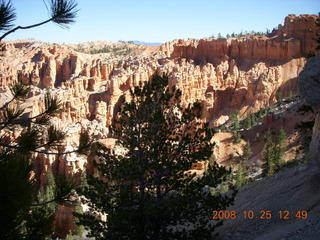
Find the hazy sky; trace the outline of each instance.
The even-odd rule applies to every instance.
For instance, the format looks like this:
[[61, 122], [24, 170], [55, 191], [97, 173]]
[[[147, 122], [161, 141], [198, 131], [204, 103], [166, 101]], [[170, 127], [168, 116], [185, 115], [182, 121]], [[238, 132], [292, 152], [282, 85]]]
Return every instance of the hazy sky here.
[[[149, 42], [164, 42], [180, 38], [200, 38], [219, 34], [235, 33], [246, 30], [265, 31], [266, 28], [271, 29], [282, 23], [287, 14], [317, 14], [320, 10], [320, 0], [314, 0], [160, 0], [77, 0], [80, 9], [76, 23], [70, 26], [68, 31], [52, 23], [30, 30], [20, 30], [8, 36], [6, 40], [22, 39], [31, 38], [48, 42], [73, 43], [101, 40], [113, 41], [124, 40], [137, 40]], [[48, 14], [42, 0], [11, 0], [17, 11], [17, 25], [27, 25], [42, 21], [48, 18]]]

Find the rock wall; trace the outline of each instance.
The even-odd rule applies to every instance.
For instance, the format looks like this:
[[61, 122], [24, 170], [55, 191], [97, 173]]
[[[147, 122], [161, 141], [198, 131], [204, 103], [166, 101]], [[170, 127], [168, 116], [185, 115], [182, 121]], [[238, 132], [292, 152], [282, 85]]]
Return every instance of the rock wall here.
[[232, 58], [241, 60], [245, 59], [254, 60], [286, 60], [302, 56], [306, 53], [301, 51], [301, 41], [297, 39], [291, 39], [269, 38], [265, 36], [252, 36], [252, 38], [242, 38], [238, 39], [234, 38], [224, 39], [211, 39], [213, 38], [197, 40], [193, 39], [187, 40], [177, 40], [164, 45], [161, 50], [167, 55], [174, 58], [182, 58], [193, 59], [200, 64], [208, 62], [216, 64], [223, 60]]
[[316, 55], [316, 56], [309, 59], [306, 65], [304, 70], [301, 74], [299, 78], [299, 89], [301, 94], [309, 105], [313, 107], [315, 114], [315, 122], [313, 130], [312, 140], [310, 144], [310, 152], [313, 158], [317, 158], [320, 168], [320, 55]]
[[[278, 31], [269, 36], [249, 36], [237, 39], [220, 39], [178, 40], [162, 45], [159, 50], [146, 54], [121, 56], [115, 57], [108, 54], [96, 54], [92, 55], [78, 52], [65, 45], [49, 44], [30, 41], [7, 42], [0, 47], [0, 90], [2, 95], [18, 80], [30, 85], [33, 89], [25, 106], [32, 117], [40, 112], [44, 107], [41, 100], [44, 92], [48, 89], [62, 101], [62, 112], [55, 122], [60, 124], [66, 131], [70, 131], [70, 136], [75, 136], [83, 129], [92, 131], [99, 140], [107, 137], [108, 132], [106, 127], [110, 125], [114, 114], [127, 97], [130, 88], [142, 82], [148, 81], [152, 75], [156, 72], [169, 74], [170, 85], [177, 85], [182, 91], [182, 100], [184, 105], [199, 100], [204, 104], [203, 119], [214, 125], [223, 124], [234, 111], [240, 109], [241, 118], [264, 107], [275, 101], [276, 92], [280, 91], [285, 95], [297, 91], [297, 77], [304, 67], [306, 60], [305, 55], [314, 48], [315, 21], [316, 15], [309, 15], [295, 16], [291, 15], [286, 18], [284, 26], [280, 26]], [[83, 168], [84, 164], [81, 159], [77, 160], [77, 156], [59, 159], [62, 171], [70, 172], [68, 168], [75, 169]], [[42, 157], [43, 161], [48, 165], [52, 162]], [[76, 137], [71, 138], [70, 142], [76, 142]]]
[[[297, 91], [297, 78], [306, 63], [306, 56], [314, 51], [316, 45], [315, 38], [317, 30], [315, 25], [316, 15], [289, 15], [285, 20], [284, 25], [279, 25], [278, 30], [267, 36], [249, 36], [238, 38], [220, 39], [178, 40], [167, 43], [158, 48], [137, 47], [138, 54], [114, 57], [109, 54], [96, 54], [92, 55], [78, 52], [73, 49], [84, 47], [89, 49], [97, 43], [88, 43], [81, 45], [70, 46], [27, 41], [6, 42], [0, 45], [0, 106], [10, 98], [9, 87], [19, 80], [31, 86], [31, 92], [27, 101], [23, 106], [30, 116], [35, 116], [44, 109], [43, 98], [45, 91], [50, 90], [52, 94], [58, 97], [63, 105], [60, 115], [52, 121], [67, 134], [64, 151], [71, 151], [75, 149], [79, 140], [79, 134], [83, 129], [106, 145], [113, 145], [114, 141], [108, 139], [108, 127], [111, 123], [113, 116], [128, 96], [128, 90], [132, 87], [148, 80], [156, 72], [169, 74], [169, 85], [175, 85], [182, 90], [182, 103], [187, 104], [199, 100], [204, 105], [203, 119], [215, 126], [224, 123], [235, 110], [240, 110], [241, 118], [274, 102], [276, 93], [280, 91], [285, 96]], [[94, 172], [89, 160], [76, 154], [62, 155], [58, 156], [38, 154], [35, 162], [36, 174], [40, 182], [45, 181], [46, 172], [50, 168], [56, 173], [61, 173], [71, 176], [79, 176], [83, 170]], [[318, 80], [304, 70], [301, 92], [306, 88], [305, 95], [314, 107], [320, 104], [320, 99], [316, 98], [320, 88], [314, 87]], [[70, 207], [60, 206], [56, 218], [56, 231], [65, 236], [64, 229], [74, 229]], [[230, 152], [241, 152], [242, 147], [237, 149], [225, 147], [225, 139], [230, 139], [230, 135], [221, 133], [215, 136], [216, 146], [214, 150], [220, 161], [228, 158]], [[310, 149], [315, 157], [320, 155], [320, 114], [318, 113], [313, 132], [313, 137]], [[109, 43], [98, 43], [104, 47]], [[313, 64], [309, 63], [310, 68], [314, 69]]]
[[283, 25], [279, 25], [276, 34], [281, 37], [288, 38], [294, 38], [300, 40], [301, 44], [301, 52], [304, 54], [310, 54], [314, 53], [318, 42], [313, 40], [318, 38], [317, 33], [319, 32], [319, 28], [315, 24], [319, 16], [315, 15], [308, 15], [306, 14], [298, 16], [291, 14], [286, 17]]
[[317, 15], [302, 15], [298, 16], [294, 15], [289, 15], [285, 20], [284, 25], [279, 24], [278, 30], [268, 36], [264, 35], [260, 36], [256, 35], [250, 35], [234, 38], [218, 38], [220, 39], [211, 38], [196, 40], [197, 39], [179, 40], [169, 42], [163, 45], [160, 50], [169, 57], [176, 58], [181, 58], [192, 59], [202, 65], [208, 62], [216, 64], [226, 59], [250, 60], [248, 61], [257, 60], [271, 61], [288, 60], [302, 56], [306, 56], [311, 53], [315, 53], [317, 33], [319, 30], [316, 24]]

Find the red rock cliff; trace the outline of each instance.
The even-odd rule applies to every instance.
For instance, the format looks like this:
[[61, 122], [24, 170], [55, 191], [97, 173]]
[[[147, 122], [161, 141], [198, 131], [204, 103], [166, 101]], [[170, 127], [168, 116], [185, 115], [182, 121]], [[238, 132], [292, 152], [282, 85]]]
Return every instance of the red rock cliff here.
[[[297, 77], [304, 66], [306, 61], [305, 55], [314, 49], [315, 44], [314, 37], [316, 32], [315, 15], [294, 16], [290, 15], [285, 19], [285, 24], [269, 36], [250, 36], [239, 38], [221, 39], [179, 40], [164, 44], [159, 51], [143, 54], [113, 57], [107, 54], [96, 54], [92, 55], [77, 52], [68, 46], [26, 41], [5, 43], [1, 48], [0, 57], [0, 84], [1, 96], [7, 96], [8, 87], [18, 79], [32, 86], [28, 110], [32, 116], [36, 114], [43, 108], [40, 100], [47, 87], [63, 101], [63, 111], [56, 121], [70, 134], [68, 149], [73, 147], [77, 139], [77, 133], [83, 129], [89, 130], [97, 139], [106, 138], [108, 133], [107, 126], [111, 123], [112, 117], [126, 97], [130, 88], [140, 82], [148, 81], [155, 71], [169, 73], [170, 85], [177, 85], [182, 91], [182, 99], [185, 104], [198, 100], [202, 101], [205, 108], [202, 116], [214, 125], [225, 122], [230, 114], [239, 109], [242, 117], [274, 102], [277, 90], [286, 95], [291, 91], [295, 92], [297, 88]], [[84, 167], [84, 160], [75, 156], [59, 157], [59, 170], [70, 173]], [[53, 160], [47, 160], [42, 164], [51, 164]], [[2, 102], [6, 100], [0, 98]]]
[[278, 30], [268, 36], [258, 36], [252, 35], [238, 38], [220, 39], [210, 38], [198, 40], [193, 39], [185, 40], [178, 40], [164, 44], [161, 49], [167, 56], [175, 58], [182, 58], [193, 59], [200, 62], [207, 62], [216, 63], [222, 59], [231, 58], [243, 60], [263, 60], [267, 61], [276, 60], [288, 60], [307, 55], [315, 52], [316, 44], [316, 34], [318, 30], [315, 23], [318, 16], [316, 15], [302, 15], [298, 16], [290, 15], [285, 18], [284, 26], [279, 25]]

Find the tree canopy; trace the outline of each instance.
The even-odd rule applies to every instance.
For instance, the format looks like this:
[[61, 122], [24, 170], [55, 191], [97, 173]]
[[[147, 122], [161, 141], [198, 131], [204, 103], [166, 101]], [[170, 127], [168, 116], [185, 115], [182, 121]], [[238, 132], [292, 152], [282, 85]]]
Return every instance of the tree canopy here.
[[[73, 186], [64, 176], [59, 176], [55, 178], [52, 174], [48, 173], [46, 185], [39, 185], [34, 164], [36, 154], [55, 155], [67, 154], [73, 152], [77, 152], [82, 153], [89, 145], [87, 134], [81, 134], [79, 148], [73, 151], [67, 152], [61, 151], [65, 134], [51, 123], [50, 119], [58, 113], [61, 107], [59, 100], [48, 92], [38, 101], [43, 101], [43, 111], [35, 116], [29, 116], [25, 113], [25, 109], [21, 107], [27, 100], [30, 89], [29, 87], [19, 82], [15, 82], [11, 89], [12, 98], [4, 102], [0, 103], [0, 213], [0, 238], [5, 240], [10, 239], [45, 239], [52, 234], [52, 222], [56, 204], [67, 199]], [[19, 29], [27, 29], [36, 27], [52, 21], [62, 26], [66, 26], [74, 21], [78, 10], [76, 9], [77, 5], [74, 0], [51, 0], [48, 5], [44, 2], [49, 12], [50, 18], [43, 22], [28, 26], [20, 26], [14, 27], [14, 22], [16, 18], [15, 10], [10, 1], [0, 0], [0, 31], [7, 31], [0, 37], [0, 41], [10, 34]]]
[[[201, 103], [196, 103], [187, 107], [183, 107], [180, 102], [181, 92], [174, 87], [169, 87], [167, 76], [162, 76], [155, 74], [150, 81], [141, 86], [134, 87], [130, 92], [130, 100], [122, 105], [120, 112], [116, 115], [113, 123], [110, 128], [111, 136], [117, 139], [116, 145], [111, 149], [101, 146], [97, 147], [96, 172], [93, 176], [88, 176], [88, 185], [78, 192], [83, 195], [83, 201], [91, 208], [88, 213], [78, 216], [82, 224], [90, 230], [90, 236], [101, 239], [210, 239], [214, 228], [221, 223], [212, 221], [210, 214], [213, 210], [225, 209], [233, 200], [233, 195], [222, 195], [214, 189], [226, 180], [231, 171], [214, 163], [208, 164], [213, 145], [211, 141], [214, 131], [201, 121]], [[202, 174], [198, 175], [190, 173], [192, 163], [203, 161], [206, 168]], [[106, 216], [106, 221], [101, 217], [96, 216]]]
[[20, 29], [28, 29], [40, 26], [49, 22], [53, 22], [59, 25], [59, 26], [67, 28], [69, 24], [74, 23], [78, 11], [77, 7], [77, 3], [73, 0], [48, 0], [48, 2], [44, 1], [45, 6], [48, 11], [49, 18], [46, 20], [39, 23], [34, 24], [27, 26], [17, 26], [13, 28], [16, 17], [15, 9], [10, 1], [0, 0], [0, 31], [7, 31], [0, 36], [0, 42], [8, 35]]

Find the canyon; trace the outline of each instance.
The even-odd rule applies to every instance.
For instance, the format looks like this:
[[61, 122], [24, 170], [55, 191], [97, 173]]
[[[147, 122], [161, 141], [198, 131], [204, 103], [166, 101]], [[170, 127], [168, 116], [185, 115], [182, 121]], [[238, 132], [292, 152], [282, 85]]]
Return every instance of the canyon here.
[[[43, 99], [47, 90], [61, 101], [61, 111], [58, 116], [52, 119], [52, 123], [68, 135], [62, 151], [71, 151], [77, 148], [80, 134], [83, 130], [108, 147], [114, 145], [115, 140], [108, 137], [108, 128], [121, 105], [129, 99], [129, 90], [133, 87], [148, 81], [154, 73], [167, 74], [169, 78], [169, 85], [181, 89], [182, 93], [181, 101], [184, 106], [199, 100], [203, 107], [202, 117], [204, 121], [209, 122], [211, 127], [217, 127], [229, 121], [230, 115], [239, 110], [238, 118], [243, 119], [252, 114], [275, 103], [280, 99], [293, 95], [300, 94], [314, 107], [315, 114], [300, 116], [294, 112], [286, 112], [284, 118], [276, 120], [268, 115], [263, 119], [262, 125], [245, 132], [241, 144], [232, 144], [231, 133], [218, 133], [214, 138], [216, 145], [214, 151], [215, 157], [219, 163], [227, 162], [231, 151], [240, 154], [246, 142], [253, 142], [254, 152], [251, 162], [260, 165], [263, 140], [257, 137], [257, 132], [263, 134], [271, 125], [277, 128], [283, 126], [293, 142], [302, 140], [298, 137], [293, 140], [295, 125], [302, 120], [306, 121], [315, 118], [310, 151], [316, 159], [319, 155], [320, 134], [319, 93], [318, 80], [309, 82], [310, 76], [319, 76], [319, 57], [306, 65], [310, 56], [318, 53], [316, 40], [319, 30], [316, 24], [317, 15], [290, 15], [285, 18], [284, 23], [270, 33], [264, 35], [250, 34], [228, 38], [180, 39], [168, 42], [160, 46], [144, 46], [131, 43], [90, 42], [79, 44], [53, 44], [27, 40], [0, 43], [0, 106], [12, 98], [9, 88], [19, 80], [31, 88], [27, 101], [23, 103], [24, 115], [30, 117], [37, 115], [44, 109]], [[36, 157], [36, 164], [40, 180], [44, 181], [48, 168], [54, 168], [56, 173], [62, 173], [70, 176], [77, 175], [91, 167], [86, 157], [74, 153], [66, 155], [47, 155], [39, 153]], [[287, 149], [288, 156], [293, 156], [300, 143], [290, 145], [292, 149]], [[67, 222], [72, 222], [72, 216], [59, 216]], [[293, 175], [291, 171], [283, 174], [283, 178]], [[307, 65], [312, 71], [303, 70]], [[246, 188], [255, 188], [258, 186], [252, 185]], [[241, 196], [248, 197], [244, 191]], [[310, 89], [315, 92], [310, 95]], [[198, 165], [194, 168], [203, 168]]]
[[[168, 74], [171, 87], [175, 85], [182, 90], [182, 100], [185, 105], [197, 100], [202, 102], [204, 108], [203, 119], [210, 122], [211, 126], [217, 126], [226, 122], [234, 111], [240, 110], [239, 117], [243, 118], [250, 114], [275, 102], [277, 93], [284, 97], [297, 92], [297, 77], [304, 67], [307, 55], [315, 52], [316, 40], [316, 15], [289, 15], [285, 20], [284, 25], [279, 25], [277, 30], [268, 35], [251, 35], [225, 39], [217, 39], [213, 38], [199, 39], [177, 40], [163, 44], [159, 47], [142, 46], [131, 44], [115, 43], [115, 47], [120, 48], [124, 45], [133, 51], [125, 56], [116, 56], [109, 53], [89, 54], [78, 52], [77, 49], [87, 50], [98, 49], [113, 44], [97, 42], [75, 45], [62, 45], [28, 41], [6, 42], [1, 45], [0, 68], [0, 90], [4, 103], [10, 96], [8, 88], [18, 80], [33, 87], [25, 111], [30, 117], [37, 114], [44, 108], [42, 100], [44, 92], [48, 89], [62, 101], [62, 112], [55, 121], [69, 136], [66, 149], [72, 149], [76, 144], [78, 133], [82, 130], [88, 130], [95, 138], [106, 139], [108, 135], [107, 127], [111, 124], [112, 118], [120, 106], [128, 97], [128, 89], [142, 82], [148, 81], [155, 72]], [[83, 168], [87, 161], [76, 155], [60, 156], [61, 170], [74, 172]], [[55, 157], [38, 156], [46, 159], [44, 165], [49, 165], [56, 161]]]
[[[25, 114], [33, 116], [39, 113], [44, 107], [41, 99], [47, 90], [59, 98], [62, 104], [62, 111], [54, 122], [69, 135], [65, 149], [73, 149], [81, 130], [87, 130], [95, 139], [108, 139], [108, 127], [111, 123], [113, 115], [118, 111], [120, 105], [128, 99], [129, 88], [149, 80], [153, 73], [168, 74], [170, 83], [182, 90], [182, 101], [184, 106], [197, 100], [203, 102], [202, 118], [213, 126], [224, 124], [233, 112], [239, 110], [239, 118], [243, 118], [275, 102], [277, 95], [286, 96], [297, 93], [297, 78], [305, 66], [308, 54], [315, 53], [317, 28], [316, 23], [317, 15], [290, 15], [285, 18], [284, 25], [279, 25], [278, 29], [267, 35], [249, 35], [232, 38], [216, 38], [177, 40], [158, 46], [144, 46], [132, 44], [100, 42], [96, 42], [74, 45], [61, 45], [30, 41], [3, 42], [0, 51], [0, 81], [1, 101], [5, 102], [10, 96], [8, 88], [18, 80], [33, 87], [25, 107]], [[44, 166], [59, 160], [62, 172], [76, 172], [86, 164], [86, 160], [75, 154], [66, 156], [54, 157], [39, 156]], [[127, 55], [112, 54], [112, 49], [123, 47], [131, 50]], [[106, 46], [110, 47], [111, 53], [86, 54], [93, 50], [98, 50]]]

